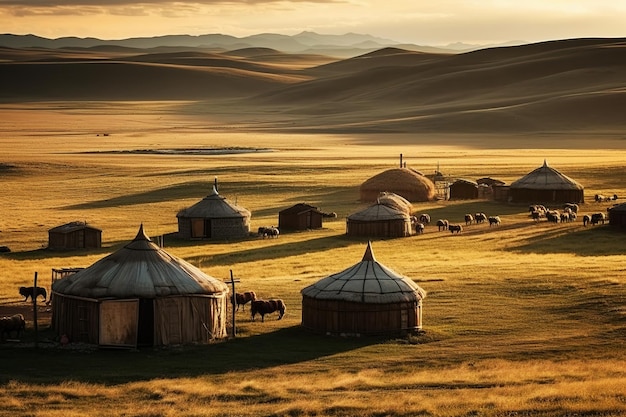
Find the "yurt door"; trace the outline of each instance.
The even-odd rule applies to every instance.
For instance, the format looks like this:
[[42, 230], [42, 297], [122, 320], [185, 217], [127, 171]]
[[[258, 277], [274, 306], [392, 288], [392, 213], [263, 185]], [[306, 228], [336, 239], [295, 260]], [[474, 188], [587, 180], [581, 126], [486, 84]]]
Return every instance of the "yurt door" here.
[[99, 344], [105, 346], [128, 347], [137, 347], [139, 303], [139, 299], [131, 300], [110, 300], [101, 302], [100, 307], [100, 319]]

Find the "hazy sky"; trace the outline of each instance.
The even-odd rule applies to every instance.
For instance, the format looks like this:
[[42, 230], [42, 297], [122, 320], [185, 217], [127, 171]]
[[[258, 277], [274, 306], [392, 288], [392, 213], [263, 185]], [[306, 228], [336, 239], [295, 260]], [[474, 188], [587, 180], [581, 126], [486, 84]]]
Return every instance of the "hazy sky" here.
[[126, 0], [0, 0], [0, 33], [31, 34], [52, 38], [65, 36], [92, 37], [111, 39], [172, 34], [199, 34], [221, 33], [239, 37], [268, 32], [292, 35], [305, 30], [326, 34], [341, 34], [350, 32], [373, 35], [402, 42], [429, 45], [442, 45], [453, 42], [480, 43], [494, 43], [512, 40], [536, 41], [578, 37], [626, 37], [626, 0], [316, 0], [149, 0], [142, 2]]

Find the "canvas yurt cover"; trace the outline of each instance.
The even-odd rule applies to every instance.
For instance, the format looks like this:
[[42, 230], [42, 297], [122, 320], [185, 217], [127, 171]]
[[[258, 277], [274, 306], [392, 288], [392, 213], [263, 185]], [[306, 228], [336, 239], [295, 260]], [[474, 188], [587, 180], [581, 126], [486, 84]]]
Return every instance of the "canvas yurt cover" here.
[[122, 347], [200, 343], [227, 336], [226, 326], [228, 286], [223, 282], [211, 277], [187, 262], [169, 254], [150, 240], [141, 226], [133, 241], [90, 266], [52, 284], [53, 301], [52, 321], [54, 330], [60, 335], [67, 335], [71, 341]]
[[379, 194], [377, 202], [400, 211], [402, 211], [410, 215], [412, 214], [413, 208], [412, 204], [407, 200], [403, 197], [397, 194], [389, 192], [383, 192]]
[[425, 176], [417, 171], [409, 168], [394, 168], [385, 171], [374, 176], [363, 182], [360, 188], [360, 200], [366, 202], [373, 202], [377, 200], [380, 193], [385, 192], [395, 193], [411, 202], [421, 202], [433, 200], [435, 196], [435, 186], [433, 182]]
[[412, 231], [410, 215], [403, 211], [398, 210], [381, 203], [377, 203], [361, 211], [349, 215], [346, 219], [346, 234], [350, 236], [377, 237], [384, 237], [391, 238], [411, 236]]
[[377, 334], [393, 334], [410, 332], [422, 329], [422, 301], [427, 293], [411, 279], [399, 274], [380, 263], [375, 259], [370, 241], [361, 261], [342, 271], [324, 278], [302, 290], [302, 325], [311, 330], [328, 334], [358, 335]]
[[219, 195], [215, 186], [213, 186], [212, 193], [197, 203], [188, 208], [182, 210], [177, 214], [178, 222], [178, 236], [184, 239], [233, 239], [247, 237], [250, 232], [250, 222], [251, 214], [249, 210], [227, 201], [225, 197]]
[[584, 187], [579, 183], [549, 166], [544, 159], [544, 164], [523, 177], [510, 184], [509, 189], [509, 198], [511, 202], [553, 203], [563, 203], [567, 202], [576, 203], [584, 203]]

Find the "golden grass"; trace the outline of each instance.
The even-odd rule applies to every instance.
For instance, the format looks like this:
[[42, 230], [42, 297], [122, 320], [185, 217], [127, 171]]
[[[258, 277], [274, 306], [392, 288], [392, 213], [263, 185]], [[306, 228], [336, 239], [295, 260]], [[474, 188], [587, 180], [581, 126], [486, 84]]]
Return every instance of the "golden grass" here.
[[[524, 206], [481, 201], [414, 203], [414, 211], [462, 223], [464, 213], [482, 212], [502, 217], [502, 226], [470, 225], [458, 236], [428, 226], [424, 235], [372, 242], [377, 260], [417, 281], [429, 294], [424, 303], [424, 335], [352, 344], [331, 338], [307, 336], [307, 341], [324, 352], [327, 344], [336, 343], [344, 348], [294, 361], [287, 359], [310, 347], [294, 342], [255, 354], [254, 342], [260, 337], [290, 339], [280, 332], [300, 325], [300, 289], [327, 275], [344, 269], [361, 260], [366, 241], [345, 238], [345, 216], [361, 208], [358, 189], [364, 179], [395, 165], [402, 152], [408, 165], [427, 174], [439, 165], [443, 173], [466, 178], [489, 176], [511, 182], [542, 164], [543, 160], [586, 186], [586, 200], [581, 212], [605, 211], [610, 203], [593, 203], [594, 193], [626, 195], [626, 145], [607, 137], [590, 150], [587, 142], [552, 137], [550, 147], [536, 137], [465, 136], [461, 137], [262, 134], [221, 130], [204, 119], [170, 113], [179, 103], [134, 103], [86, 104], [80, 108], [54, 103], [38, 108], [31, 104], [1, 107], [0, 130], [2, 193], [0, 197], [0, 245], [9, 245], [14, 252], [0, 255], [0, 304], [20, 304], [17, 287], [31, 282], [35, 271], [48, 289], [50, 268], [90, 265], [134, 237], [141, 222], [150, 236], [166, 234], [166, 250], [193, 263], [215, 278], [227, 279], [231, 270], [241, 280], [240, 289], [253, 289], [264, 298], [281, 297], [287, 302], [287, 314], [282, 321], [250, 322], [247, 313], [238, 313], [239, 340], [180, 352], [114, 352], [106, 357], [110, 368], [48, 373], [44, 370], [0, 377], [0, 416], [121, 415], [135, 416], [260, 415], [288, 416], [411, 415], [448, 416], [560, 415], [617, 416], [626, 413], [626, 365], [623, 355], [626, 328], [625, 235], [605, 227], [583, 227], [581, 223], [555, 225], [532, 223]], [[167, 234], [176, 231], [176, 212], [207, 195], [217, 175], [221, 194], [252, 211], [252, 228], [277, 223], [277, 211], [302, 201], [339, 214], [338, 219], [325, 221], [323, 230], [282, 234], [279, 239], [256, 239], [228, 242], [167, 242]], [[103, 249], [95, 252], [47, 252], [47, 229], [72, 220], [85, 220], [103, 229]], [[81, 152], [214, 146], [271, 147], [275, 152], [208, 156], [110, 154]], [[152, 361], [156, 371], [144, 377], [114, 363], [127, 360], [135, 354], [137, 364]], [[231, 369], [212, 362], [230, 358], [221, 347], [250, 355]], [[64, 352], [38, 352], [45, 364], [64, 359]], [[101, 352], [76, 353], [77, 363], [99, 360]], [[202, 364], [177, 369], [177, 355], [196, 364], [195, 354], [202, 355]], [[23, 354], [11, 345], [0, 348], [0, 360]], [[118, 381], [109, 375], [116, 371], [125, 376]]]

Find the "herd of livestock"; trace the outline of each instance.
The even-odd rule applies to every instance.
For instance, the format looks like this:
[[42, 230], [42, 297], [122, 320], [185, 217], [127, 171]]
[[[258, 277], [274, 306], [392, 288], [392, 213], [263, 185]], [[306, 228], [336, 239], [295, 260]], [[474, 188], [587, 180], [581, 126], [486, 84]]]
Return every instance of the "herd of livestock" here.
[[[576, 220], [578, 216], [579, 208], [578, 204], [572, 203], [565, 203], [561, 209], [552, 209], [538, 204], [529, 206], [529, 216], [533, 221], [538, 222], [543, 220], [554, 223], [563, 223], [572, 222]], [[502, 219], [498, 216], [488, 216], [484, 213], [480, 212], [473, 214], [465, 214], [464, 218], [465, 226], [476, 224], [487, 223], [491, 226], [499, 226]], [[426, 225], [430, 224], [431, 218], [429, 214], [424, 213], [417, 216], [411, 216], [411, 222], [417, 235], [423, 233]], [[439, 231], [447, 230], [453, 233], [459, 233], [463, 231], [463, 224], [459, 223], [453, 224], [447, 219], [438, 219], [435, 224]], [[607, 217], [603, 212], [595, 212], [597, 213], [583, 215], [582, 220], [584, 226], [591, 225], [605, 224]], [[614, 195], [612, 199], [618, 198]]]
[[[264, 322], [265, 315], [278, 312], [278, 321], [283, 317], [286, 311], [285, 303], [281, 299], [259, 300], [254, 290], [245, 292], [233, 294], [230, 301], [237, 312], [240, 306], [245, 310], [245, 305], [250, 303], [251, 318], [253, 322], [258, 314]], [[579, 206], [574, 203], [567, 203], [560, 209], [550, 209], [538, 204], [529, 206], [529, 217], [536, 222], [543, 220], [555, 223], [573, 222], [578, 218]], [[19, 337], [20, 333], [25, 330], [25, 320], [22, 314], [15, 314], [11, 316], [0, 317], [0, 342], [14, 334]], [[501, 220], [499, 216], [488, 216], [484, 213], [479, 212], [474, 214], [465, 214], [464, 219], [465, 225], [488, 223], [490, 227], [501, 225]], [[426, 225], [432, 222], [429, 214], [423, 213], [418, 216], [411, 216], [411, 222], [416, 234], [423, 234]], [[46, 300], [47, 295], [45, 289], [40, 287], [20, 287], [19, 292], [26, 301], [30, 298], [41, 296]], [[435, 223], [439, 231], [446, 230], [457, 234], [463, 232], [463, 225], [459, 222], [452, 225], [448, 219], [438, 219]], [[586, 214], [581, 218], [584, 226], [591, 225], [604, 224], [606, 220], [605, 214], [601, 212]], [[265, 238], [277, 238], [279, 234], [278, 227], [260, 227], [257, 233]], [[603, 201], [597, 195], [595, 201]], [[616, 195], [610, 199], [617, 199]]]

